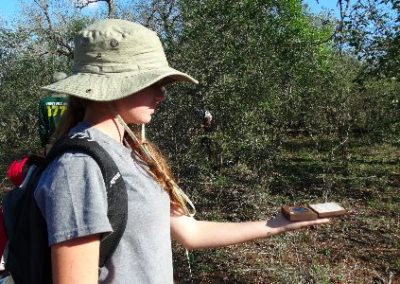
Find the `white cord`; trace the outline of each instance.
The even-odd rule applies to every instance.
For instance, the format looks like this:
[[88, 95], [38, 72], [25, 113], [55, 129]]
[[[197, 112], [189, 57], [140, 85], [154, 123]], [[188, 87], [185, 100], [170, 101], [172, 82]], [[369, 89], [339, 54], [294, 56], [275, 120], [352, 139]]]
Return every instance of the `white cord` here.
[[[139, 140], [135, 135], [128, 125], [125, 122], [120, 115], [116, 113], [116, 118], [121, 125], [122, 125], [124, 129], [133, 140], [141, 149], [148, 159], [155, 163], [157, 167], [161, 168], [158, 163], [156, 159], [155, 159], [144, 145], [144, 144], [139, 142]], [[195, 207], [191, 200], [190, 199], [184, 192], [175, 182], [171, 180], [171, 182], [175, 190], [189, 206], [192, 210], [188, 210], [187, 214], [192, 217], [195, 215], [196, 211]], [[144, 142], [145, 136], [144, 131], [145, 133], [145, 128], [143, 123], [141, 131], [142, 131], [142, 142]]]

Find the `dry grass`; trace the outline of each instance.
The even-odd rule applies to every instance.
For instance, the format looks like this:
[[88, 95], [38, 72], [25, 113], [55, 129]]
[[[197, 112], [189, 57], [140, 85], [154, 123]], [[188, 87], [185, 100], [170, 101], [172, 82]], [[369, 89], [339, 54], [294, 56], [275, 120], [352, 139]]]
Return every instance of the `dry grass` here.
[[[319, 193], [315, 190], [323, 186], [318, 179], [306, 182], [314, 189], [309, 191], [297, 191], [298, 200], [296, 200], [296, 190], [284, 191], [280, 194], [270, 188], [266, 190], [262, 186], [238, 190], [243, 199], [249, 199], [248, 203], [233, 202], [233, 206], [208, 207], [201, 205], [202, 218], [224, 219], [229, 220], [266, 218], [264, 212], [274, 213], [281, 203], [295, 200], [300, 203], [312, 200], [320, 200], [324, 197], [339, 202], [348, 209], [349, 214], [343, 217], [333, 219], [329, 224], [239, 245], [217, 249], [191, 252], [191, 277], [184, 251], [179, 245], [174, 245], [175, 276], [177, 283], [367, 283], [395, 284], [400, 282], [400, 149], [384, 146], [376, 146], [368, 153], [366, 161], [362, 159], [366, 149], [353, 149], [356, 160], [348, 165], [350, 174], [342, 175], [335, 173], [329, 176], [330, 187], [328, 194], [324, 191]], [[235, 201], [235, 196], [230, 199], [229, 194], [213, 193], [212, 185], [208, 185], [206, 193], [216, 200], [211, 205], [223, 202], [229, 204], [231, 200]], [[298, 179], [287, 179], [283, 185], [288, 184], [292, 181], [299, 182]], [[305, 184], [294, 185], [298, 188], [305, 188]], [[237, 209], [238, 205], [248, 209]], [[228, 212], [234, 214], [233, 219]], [[255, 203], [253, 207], [246, 206]], [[224, 213], [219, 215], [218, 210]]]
[[[191, 281], [188, 271], [188, 265], [184, 258], [180, 257], [175, 261], [181, 266], [177, 269], [177, 278], [181, 279], [181, 283], [190, 283], [193, 279], [193, 283], [393, 283], [400, 283], [400, 231], [399, 216], [383, 216], [381, 212], [372, 210], [367, 212], [363, 207], [354, 205], [349, 215], [332, 220], [331, 224], [289, 233], [267, 239], [221, 249], [197, 252], [193, 252], [192, 268], [193, 276]], [[176, 248], [175, 254], [184, 255], [182, 248]]]

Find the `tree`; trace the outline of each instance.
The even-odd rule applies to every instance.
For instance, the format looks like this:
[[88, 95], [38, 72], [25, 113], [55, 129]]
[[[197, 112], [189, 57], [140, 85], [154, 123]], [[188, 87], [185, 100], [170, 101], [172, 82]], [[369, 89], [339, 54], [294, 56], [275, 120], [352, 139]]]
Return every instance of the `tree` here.
[[[321, 72], [327, 72], [330, 49], [320, 42], [331, 34], [331, 27], [315, 28], [309, 18], [303, 13], [302, 6], [296, 1], [237, 1], [231, 4], [224, 1], [209, 0], [194, 4], [185, 0], [179, 2], [182, 15], [182, 33], [177, 46], [169, 53], [174, 63], [199, 79], [201, 85], [195, 90], [187, 90], [194, 95], [183, 102], [174, 104], [186, 106], [179, 112], [179, 121], [194, 121], [187, 118], [192, 115], [194, 107], [211, 108], [216, 122], [216, 129], [208, 136], [215, 136], [213, 140], [219, 142], [218, 148], [223, 151], [222, 161], [236, 161], [244, 156], [259, 159], [265, 156], [274, 157], [266, 152], [267, 146], [281, 141], [283, 133], [290, 127], [294, 127], [293, 122], [300, 123], [309, 108], [310, 89], [316, 85]], [[300, 109], [287, 103], [301, 103]], [[221, 163], [221, 156], [217, 156], [214, 163]], [[178, 136], [182, 139], [186, 136], [181, 132]]]
[[358, 0], [352, 7], [351, 11], [346, 16], [344, 20], [346, 31], [346, 35], [349, 41], [349, 44], [353, 49], [358, 58], [364, 62], [364, 74], [371, 74], [379, 76], [398, 78], [399, 70], [400, 55], [398, 47], [400, 40], [400, 2], [395, 0], [372, 1]]
[[36, 150], [38, 145], [36, 124], [37, 118], [37, 104], [40, 98], [46, 94], [39, 87], [51, 82], [52, 74], [56, 71], [70, 72], [69, 64], [73, 54], [72, 39], [77, 30], [81, 29], [83, 22], [82, 18], [68, 20], [68, 14], [51, 14], [49, 5], [44, 1], [34, 1], [37, 5], [29, 8], [29, 14], [26, 6], [23, 10], [26, 16], [20, 17], [18, 26], [14, 29], [0, 27], [0, 62], [1, 66], [0, 77], [0, 91], [1, 95], [0, 110], [0, 139], [5, 148], [12, 151], [2, 151], [2, 154], [14, 155], [21, 151]]
[[114, 18], [115, 16], [115, 9], [114, 0], [76, 0], [75, 7], [82, 9], [91, 5], [98, 3], [104, 2], [107, 4], [108, 10], [108, 18]]

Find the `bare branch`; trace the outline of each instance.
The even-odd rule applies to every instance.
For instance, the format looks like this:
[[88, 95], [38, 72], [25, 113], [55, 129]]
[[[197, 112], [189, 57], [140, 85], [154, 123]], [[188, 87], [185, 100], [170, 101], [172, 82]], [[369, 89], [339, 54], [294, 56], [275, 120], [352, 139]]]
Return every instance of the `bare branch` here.
[[[343, 32], [344, 22], [345, 18], [349, 15], [347, 13], [349, 9], [350, 5], [350, 0], [338, 0], [337, 3], [337, 4], [339, 7], [340, 18], [335, 29], [331, 35], [327, 38], [324, 40], [317, 42], [316, 43], [316, 44], [320, 44], [328, 42], [332, 40], [339, 34]], [[346, 3], [345, 8], [343, 8], [344, 1]]]
[[151, 11], [145, 23], [145, 26], [149, 26], [152, 19], [154, 19], [154, 17], [157, 11], [157, 1], [155, 0], [153, 0], [151, 6]]
[[73, 55], [73, 51], [72, 47], [68, 44], [67, 40], [58, 33], [53, 27], [50, 15], [49, 14], [49, 9], [47, 2], [43, 1], [34, 0], [34, 1], [41, 9], [45, 17], [46, 21], [48, 25], [48, 29], [46, 29], [41, 26], [41, 28], [47, 36], [48, 39], [54, 42], [60, 47], [56, 50], [58, 54], [63, 55], [68, 57], [72, 57]]
[[102, 2], [106, 2], [106, 3], [108, 7], [108, 18], [113, 18], [115, 17], [115, 13], [114, 0], [81, 0], [75, 4], [75, 7], [79, 9], [82, 9], [89, 6], [91, 4]]

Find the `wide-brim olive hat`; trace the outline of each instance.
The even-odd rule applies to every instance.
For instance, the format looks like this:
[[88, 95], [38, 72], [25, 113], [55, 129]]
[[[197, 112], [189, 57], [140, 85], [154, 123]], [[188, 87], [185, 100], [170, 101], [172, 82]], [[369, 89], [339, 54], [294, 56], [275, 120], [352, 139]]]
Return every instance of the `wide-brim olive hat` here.
[[161, 42], [156, 33], [139, 24], [124, 20], [116, 19], [107, 19], [95, 23], [79, 32], [74, 41], [75, 45], [73, 75], [45, 87], [42, 89], [97, 101], [110, 101], [123, 98], [139, 91], [163, 79], [175, 81], [186, 81], [194, 83], [198, 83], [194, 78], [169, 66]]

